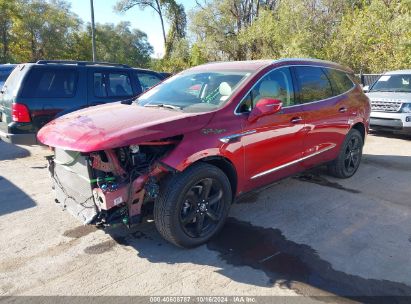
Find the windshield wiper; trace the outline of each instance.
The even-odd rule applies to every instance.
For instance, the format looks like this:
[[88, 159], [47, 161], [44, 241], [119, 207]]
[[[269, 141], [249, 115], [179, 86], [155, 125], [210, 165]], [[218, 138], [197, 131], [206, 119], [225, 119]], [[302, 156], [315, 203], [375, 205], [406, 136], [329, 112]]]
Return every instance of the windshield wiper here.
[[166, 104], [147, 104], [143, 106], [146, 107], [160, 107], [167, 108], [175, 110], [181, 110], [182, 108], [178, 106]]

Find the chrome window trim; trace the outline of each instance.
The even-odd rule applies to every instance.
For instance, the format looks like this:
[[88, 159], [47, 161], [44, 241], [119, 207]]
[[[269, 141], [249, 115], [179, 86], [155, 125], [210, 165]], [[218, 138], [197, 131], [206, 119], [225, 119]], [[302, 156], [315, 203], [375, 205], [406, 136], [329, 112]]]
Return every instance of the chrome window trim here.
[[[250, 112], [237, 112], [238, 109], [247, 96], [254, 88], [260, 80], [266, 76], [270, 73], [281, 68], [285, 68], [285, 67], [289, 68], [294, 67], [311, 67], [322, 68], [331, 69], [343, 72], [347, 74], [348, 74], [348, 72], [344, 70], [332, 67], [328, 67], [316, 65], [292, 64], [294, 65], [286, 65], [274, 68], [263, 75], [247, 92], [237, 105], [235, 109], [234, 110], [234, 115], [239, 116], [244, 114], [248, 114]], [[335, 96], [333, 96], [329, 98], [313, 101], [312, 102], [302, 103], [285, 107], [283, 107], [283, 109], [290, 108], [298, 106], [307, 105], [311, 104], [328, 100], [334, 98], [339, 97], [348, 93], [355, 89], [356, 85], [351, 79], [352, 78], [348, 77], [352, 83], [353, 85], [351, 89], [345, 92]]]
[[334, 143], [333, 145], [318, 151], [314, 153], [309, 155], [290, 162], [273, 168], [259, 173], [251, 177], [250, 180], [255, 179], [266, 175], [277, 171], [285, 168], [289, 166], [293, 165], [310, 158], [315, 156], [332, 149], [336, 146]]

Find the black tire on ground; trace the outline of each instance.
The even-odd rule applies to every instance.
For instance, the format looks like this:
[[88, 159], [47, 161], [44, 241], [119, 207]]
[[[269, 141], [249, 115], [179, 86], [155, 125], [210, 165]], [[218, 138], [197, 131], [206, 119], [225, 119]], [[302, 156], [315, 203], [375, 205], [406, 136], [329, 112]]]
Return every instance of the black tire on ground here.
[[341, 147], [338, 157], [328, 165], [328, 170], [331, 175], [340, 178], [348, 178], [354, 175], [358, 168], [360, 164], [362, 156], [363, 143], [363, 139], [360, 132], [355, 129], [351, 129], [347, 135]]
[[168, 241], [180, 247], [190, 248], [201, 245], [206, 242], [222, 228], [229, 211], [232, 200], [232, 192], [230, 182], [227, 176], [218, 168], [212, 165], [200, 162], [191, 166], [184, 171], [171, 176], [165, 179], [161, 185], [160, 194], [156, 200], [154, 206], [154, 219], [156, 227], [160, 234]]

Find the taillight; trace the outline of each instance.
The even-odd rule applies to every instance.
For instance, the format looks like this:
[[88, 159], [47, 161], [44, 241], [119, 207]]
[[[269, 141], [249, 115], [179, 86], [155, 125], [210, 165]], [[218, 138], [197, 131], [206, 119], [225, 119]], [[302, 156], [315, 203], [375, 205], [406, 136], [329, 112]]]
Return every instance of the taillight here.
[[31, 120], [28, 108], [24, 105], [23, 104], [13, 103], [12, 106], [12, 120], [15, 122], [30, 122]]

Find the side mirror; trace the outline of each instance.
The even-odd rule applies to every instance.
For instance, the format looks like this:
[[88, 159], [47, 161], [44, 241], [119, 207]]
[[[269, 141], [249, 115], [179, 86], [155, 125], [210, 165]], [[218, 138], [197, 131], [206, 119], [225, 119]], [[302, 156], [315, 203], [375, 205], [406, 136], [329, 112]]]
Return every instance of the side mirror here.
[[367, 85], [368, 86], [364, 86], [362, 89], [364, 93], [367, 93], [369, 90], [369, 86]]
[[261, 98], [257, 103], [250, 113], [248, 119], [251, 123], [255, 121], [261, 117], [268, 115], [274, 114], [278, 112], [282, 109], [282, 101], [280, 100], [268, 98]]

